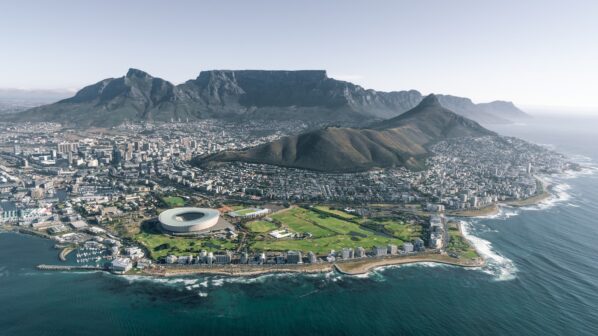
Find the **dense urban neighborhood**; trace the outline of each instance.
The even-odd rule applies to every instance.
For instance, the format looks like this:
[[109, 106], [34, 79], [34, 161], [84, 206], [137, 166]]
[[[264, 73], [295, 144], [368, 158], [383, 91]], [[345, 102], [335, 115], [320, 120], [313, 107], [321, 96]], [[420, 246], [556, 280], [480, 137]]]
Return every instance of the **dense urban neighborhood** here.
[[[320, 126], [299, 122], [268, 121], [235, 123], [209, 119], [192, 122], [174, 120], [170, 123], [124, 124], [113, 128], [67, 129], [52, 123], [0, 123], [0, 223], [5, 227], [45, 236], [55, 240], [63, 261], [69, 256], [74, 264], [66, 267], [109, 268], [117, 274], [142, 269], [161, 269], [157, 264], [210, 266], [214, 265], [245, 264], [260, 267], [294, 264], [336, 263], [360, 258], [438, 254], [457, 260], [479, 260], [478, 256], [463, 237], [458, 223], [451, 216], [480, 211], [501, 202], [515, 201], [537, 196], [547, 191], [538, 176], [575, 168], [562, 155], [518, 139], [498, 136], [447, 139], [433, 144], [424, 170], [410, 170], [402, 167], [384, 168], [352, 173], [328, 173], [269, 165], [237, 162], [222, 163], [209, 169], [191, 164], [192, 159], [221, 151], [247, 148]], [[218, 223], [196, 232], [169, 232], [157, 217], [165, 210], [184, 206], [218, 209]], [[175, 217], [183, 223], [187, 218]]]

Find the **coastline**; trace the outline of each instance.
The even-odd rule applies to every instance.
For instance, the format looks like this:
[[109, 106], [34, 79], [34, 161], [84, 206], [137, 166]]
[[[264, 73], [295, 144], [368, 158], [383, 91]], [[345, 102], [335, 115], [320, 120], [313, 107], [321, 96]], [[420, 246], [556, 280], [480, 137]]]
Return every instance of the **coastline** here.
[[294, 265], [274, 266], [231, 265], [216, 267], [160, 266], [160, 268], [144, 270], [140, 272], [130, 273], [137, 275], [168, 277], [196, 275], [211, 275], [240, 276], [254, 276], [279, 273], [302, 273], [306, 274], [315, 273], [326, 273], [334, 270], [342, 274], [349, 275], [360, 275], [368, 273], [377, 268], [396, 265], [418, 263], [434, 263], [464, 267], [481, 267], [485, 265], [484, 259], [466, 260], [453, 258], [446, 255], [438, 254], [420, 254], [422, 255], [400, 256], [396, 256], [380, 258], [365, 258], [333, 263], [303, 264]]
[[465, 210], [458, 210], [445, 213], [450, 216], [461, 217], [471, 217], [475, 218], [478, 217], [493, 216], [499, 214], [501, 205], [502, 206], [521, 207], [539, 204], [545, 200], [553, 196], [551, 192], [551, 185], [543, 179], [536, 177], [536, 179], [541, 186], [541, 192], [535, 195], [523, 199], [498, 202], [482, 208]]
[[549, 198], [554, 195], [550, 192], [551, 186], [548, 182], [543, 179], [536, 177], [536, 179], [541, 187], [541, 192], [535, 195], [525, 199], [512, 201], [504, 202], [504, 204], [515, 207], [519, 207], [533, 205], [537, 204]]
[[[395, 256], [376, 258], [372, 257], [332, 263], [271, 265], [265, 266], [247, 265], [199, 266], [156, 265], [147, 269], [129, 271], [125, 275], [164, 277], [170, 277], [200, 275], [218, 275], [236, 277], [248, 277], [279, 273], [302, 273], [306, 274], [323, 273], [334, 271], [347, 275], [361, 275], [366, 274], [378, 268], [396, 265], [419, 263], [435, 263], [470, 268], [481, 267], [487, 264], [482, 257], [467, 260], [454, 258], [444, 254], [437, 254], [425, 253], [420, 255], [400, 256]], [[482, 217], [494, 215], [500, 213], [500, 207], [504, 205], [508, 206], [519, 207], [537, 204], [552, 196], [549, 184], [538, 177], [538, 182], [542, 185], [541, 193], [522, 200], [499, 202], [480, 209], [447, 212], [448, 215], [458, 217]], [[35, 231], [22, 228], [12, 229], [12, 231], [48, 238], [49, 236]], [[68, 253], [73, 249], [65, 246], [59, 254], [59, 259], [64, 261]], [[65, 270], [59, 266], [56, 270]]]
[[[419, 255], [378, 257], [371, 257], [333, 263], [301, 264], [293, 264], [265, 266], [247, 265], [228, 265], [207, 267], [203, 266], [183, 266], [161, 265], [141, 270], [128, 271], [125, 275], [130, 275], [154, 277], [171, 277], [201, 275], [218, 275], [236, 277], [250, 277], [270, 274], [291, 273], [301, 273], [305, 274], [324, 273], [335, 271], [345, 275], [359, 275], [366, 274], [378, 268], [396, 265], [419, 263], [434, 263], [471, 268], [485, 266], [485, 261], [481, 258], [466, 260], [453, 258], [446, 255], [434, 253], [424, 253]], [[109, 271], [95, 267], [88, 267], [57, 265], [38, 265], [36, 269], [55, 271]], [[13, 232], [48, 238], [48, 236], [29, 230], [6, 230], [5, 232]], [[73, 250], [69, 247], [64, 247], [59, 254], [60, 260]]]
[[395, 258], [383, 258], [371, 260], [361, 260], [353, 262], [339, 263], [334, 264], [335, 269], [340, 273], [347, 275], [359, 275], [366, 274], [378, 268], [389, 266], [418, 263], [433, 263], [456, 266], [469, 268], [472, 267], [481, 267], [485, 265], [485, 262], [480, 258], [473, 260], [467, 260], [457, 259], [444, 255], [437, 254], [435, 255], [419, 255]]
[[461, 210], [452, 211], [445, 213], [450, 216], [461, 217], [478, 217], [489, 216], [498, 214], [500, 210], [499, 207], [501, 203], [495, 203], [488, 206], [481, 208], [477, 209]]

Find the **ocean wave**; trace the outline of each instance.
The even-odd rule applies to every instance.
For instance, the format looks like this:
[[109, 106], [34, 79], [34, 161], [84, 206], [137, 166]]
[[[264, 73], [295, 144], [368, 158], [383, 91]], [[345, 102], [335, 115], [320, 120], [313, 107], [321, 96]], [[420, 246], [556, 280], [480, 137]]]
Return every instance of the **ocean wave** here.
[[502, 204], [499, 204], [497, 213], [488, 215], [479, 216], [473, 217], [476, 219], [494, 219], [505, 220], [511, 217], [515, 216], [519, 214], [518, 208]]
[[[367, 273], [351, 275], [345, 275], [352, 278], [363, 279], [367, 279], [372, 277], [372, 272], [367, 272]], [[382, 271], [385, 268], [381, 268]]]
[[211, 279], [211, 281], [210, 282], [213, 287], [220, 287], [224, 285], [225, 279], [223, 278], [217, 278], [215, 279]]
[[594, 160], [590, 157], [585, 155], [579, 154], [572, 154], [568, 155], [569, 159], [575, 163], [589, 165], [587, 166], [594, 167]]
[[486, 261], [486, 265], [478, 269], [495, 277], [496, 281], [506, 281], [515, 279], [517, 271], [518, 271], [514, 263], [509, 259], [501, 255], [492, 249], [492, 243], [479, 237], [475, 236], [471, 233], [471, 223], [465, 221], [461, 221], [461, 225], [464, 237], [474, 246], [476, 250]]
[[184, 277], [174, 278], [166, 278], [150, 276], [134, 275], [113, 275], [118, 279], [124, 279], [130, 283], [139, 282], [149, 282], [162, 285], [169, 286], [181, 286], [185, 287], [194, 285], [198, 283], [200, 279], [182, 278]]
[[[298, 273], [286, 272], [280, 273], [268, 273], [251, 276], [247, 276], [227, 277], [222, 279], [227, 283], [234, 283], [247, 284], [262, 283], [269, 279], [274, 278], [283, 278], [293, 276], [298, 276]], [[301, 274], [304, 276], [321, 276], [321, 274]]]

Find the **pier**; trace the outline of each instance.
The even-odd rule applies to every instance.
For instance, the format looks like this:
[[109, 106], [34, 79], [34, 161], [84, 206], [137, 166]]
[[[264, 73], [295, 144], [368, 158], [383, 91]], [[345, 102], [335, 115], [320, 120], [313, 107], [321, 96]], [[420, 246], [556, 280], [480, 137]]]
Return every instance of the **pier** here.
[[91, 271], [96, 270], [105, 270], [105, 268], [104, 267], [100, 267], [88, 265], [52, 265], [42, 264], [37, 266], [37, 269], [42, 270], [63, 271], [89, 270]]

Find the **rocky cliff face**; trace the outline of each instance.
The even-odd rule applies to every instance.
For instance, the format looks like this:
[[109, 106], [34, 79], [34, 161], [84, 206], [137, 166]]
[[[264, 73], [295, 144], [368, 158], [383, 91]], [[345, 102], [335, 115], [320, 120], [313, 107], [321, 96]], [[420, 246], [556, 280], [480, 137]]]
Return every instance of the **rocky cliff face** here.
[[[349, 82], [336, 80], [327, 76], [324, 70], [290, 71], [246, 70], [218, 70], [201, 72], [197, 78], [176, 86], [160, 78], [155, 78], [140, 70], [130, 69], [124, 77], [106, 79], [82, 89], [74, 97], [24, 112], [18, 115], [18, 120], [53, 121], [82, 126], [113, 126], [126, 120], [137, 121], [166, 121], [179, 118], [199, 119], [204, 118], [236, 118], [293, 119], [339, 123], [365, 124], [376, 120], [392, 118], [416, 106], [422, 99], [422, 95], [417, 91], [382, 92], [365, 89]], [[470, 99], [450, 96], [439, 96], [440, 102], [457, 113], [482, 122], [507, 122], [507, 118], [499, 115], [504, 111], [511, 118], [523, 113], [507, 103], [473, 104]]]

